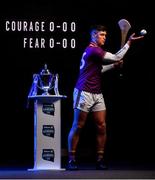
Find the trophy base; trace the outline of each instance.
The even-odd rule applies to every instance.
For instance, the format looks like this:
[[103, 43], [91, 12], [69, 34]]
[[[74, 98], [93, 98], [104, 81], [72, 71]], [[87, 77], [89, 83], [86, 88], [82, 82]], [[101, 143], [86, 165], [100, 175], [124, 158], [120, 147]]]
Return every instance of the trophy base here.
[[45, 92], [41, 94], [45, 96], [46, 95], [51, 95], [47, 92]]

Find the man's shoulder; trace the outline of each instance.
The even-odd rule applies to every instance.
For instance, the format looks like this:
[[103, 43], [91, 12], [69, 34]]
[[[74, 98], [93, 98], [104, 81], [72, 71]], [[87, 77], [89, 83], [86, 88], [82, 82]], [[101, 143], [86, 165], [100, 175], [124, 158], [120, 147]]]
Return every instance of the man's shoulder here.
[[96, 47], [88, 46], [85, 50], [85, 52], [88, 52], [92, 54], [103, 54], [104, 52], [104, 50], [100, 47]]

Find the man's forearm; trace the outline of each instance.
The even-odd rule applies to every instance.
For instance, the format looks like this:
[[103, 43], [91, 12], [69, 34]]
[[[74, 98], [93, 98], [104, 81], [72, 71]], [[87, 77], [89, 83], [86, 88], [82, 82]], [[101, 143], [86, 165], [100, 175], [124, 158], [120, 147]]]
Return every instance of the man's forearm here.
[[101, 73], [103, 73], [114, 68], [114, 64], [109, 64], [111, 65], [103, 65], [102, 68]]
[[114, 63], [114, 61], [118, 61], [122, 59], [128, 50], [129, 48], [130, 47], [128, 42], [123, 46], [124, 47], [120, 49], [117, 53], [113, 54], [109, 52], [106, 52], [103, 59], [103, 63], [106, 64]]

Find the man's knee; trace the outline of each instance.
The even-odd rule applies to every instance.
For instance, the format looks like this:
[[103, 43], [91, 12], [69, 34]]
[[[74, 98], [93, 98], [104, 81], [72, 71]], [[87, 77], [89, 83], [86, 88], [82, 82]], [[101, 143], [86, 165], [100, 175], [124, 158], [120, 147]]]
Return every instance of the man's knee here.
[[83, 127], [82, 125], [74, 125], [73, 127], [74, 131], [76, 134], [80, 134], [81, 131]]
[[106, 123], [102, 123], [98, 125], [97, 126], [97, 130], [99, 134], [106, 134]]

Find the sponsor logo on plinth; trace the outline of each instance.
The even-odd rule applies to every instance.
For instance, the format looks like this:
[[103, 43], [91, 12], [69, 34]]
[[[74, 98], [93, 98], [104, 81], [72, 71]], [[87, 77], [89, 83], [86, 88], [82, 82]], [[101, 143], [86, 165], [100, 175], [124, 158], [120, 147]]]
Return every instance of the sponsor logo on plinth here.
[[54, 162], [55, 154], [53, 149], [43, 149], [42, 152], [42, 159], [49, 161], [50, 161]]
[[42, 133], [44, 136], [53, 137], [54, 139], [55, 130], [54, 125], [43, 125], [42, 129]]
[[54, 116], [55, 109], [54, 104], [43, 104], [42, 111], [44, 113], [49, 115], [53, 115]]

